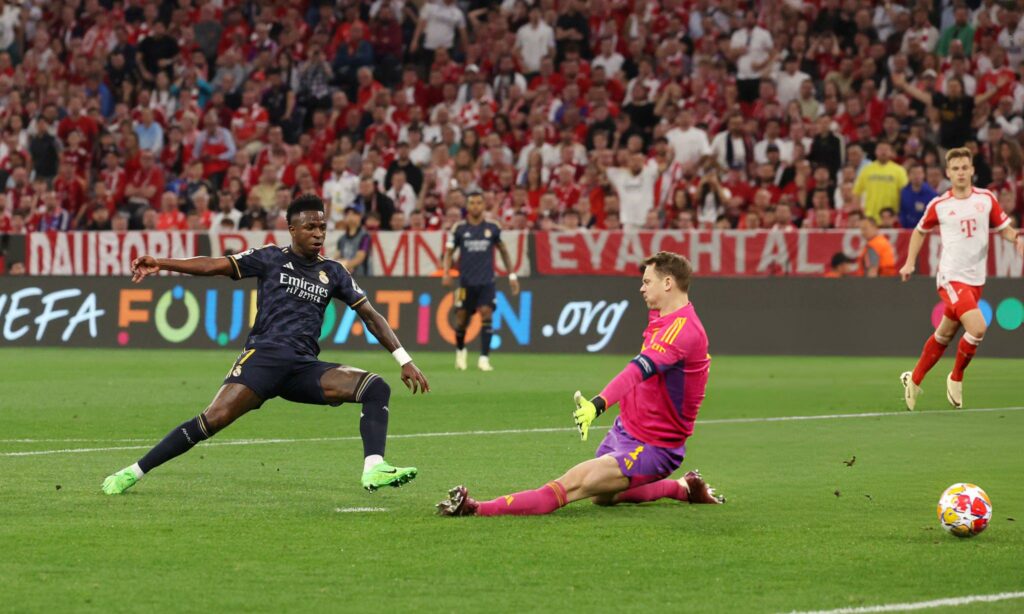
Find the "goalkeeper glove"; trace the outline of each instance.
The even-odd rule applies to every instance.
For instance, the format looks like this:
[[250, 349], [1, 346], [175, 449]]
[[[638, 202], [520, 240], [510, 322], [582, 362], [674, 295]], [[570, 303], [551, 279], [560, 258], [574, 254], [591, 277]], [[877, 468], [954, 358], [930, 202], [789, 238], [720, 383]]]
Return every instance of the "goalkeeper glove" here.
[[604, 411], [605, 407], [604, 399], [599, 396], [592, 400], [588, 400], [584, 398], [580, 391], [575, 391], [573, 399], [574, 399], [575, 409], [573, 413], [573, 418], [582, 440], [587, 442], [590, 424]]

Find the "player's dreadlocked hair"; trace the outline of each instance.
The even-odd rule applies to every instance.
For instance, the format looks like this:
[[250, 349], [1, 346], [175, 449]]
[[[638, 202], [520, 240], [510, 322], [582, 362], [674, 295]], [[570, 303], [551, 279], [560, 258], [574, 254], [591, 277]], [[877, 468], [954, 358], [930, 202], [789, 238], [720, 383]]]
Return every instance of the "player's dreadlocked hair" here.
[[318, 196], [314, 194], [304, 194], [292, 201], [287, 210], [286, 218], [290, 226], [292, 222], [293, 216], [305, 211], [317, 211], [324, 212], [325, 208], [323, 200]]
[[661, 251], [645, 259], [643, 263], [644, 267], [653, 265], [658, 275], [663, 276], [672, 276], [674, 279], [678, 288], [684, 292], [688, 292], [692, 273], [692, 266], [686, 258], [678, 254], [665, 251]]

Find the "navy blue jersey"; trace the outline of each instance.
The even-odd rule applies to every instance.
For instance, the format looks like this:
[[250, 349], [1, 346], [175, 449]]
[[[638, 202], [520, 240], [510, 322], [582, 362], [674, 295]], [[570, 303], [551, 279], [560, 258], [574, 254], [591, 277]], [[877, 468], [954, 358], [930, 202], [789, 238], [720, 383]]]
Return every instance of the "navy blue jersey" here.
[[494, 283], [494, 248], [501, 242], [500, 235], [500, 227], [490, 222], [484, 222], [474, 225], [464, 222], [460, 222], [453, 227], [447, 243], [447, 248], [458, 248], [460, 253], [458, 266], [461, 286], [474, 286], [485, 285]]
[[292, 253], [290, 247], [281, 248], [274, 245], [268, 245], [258, 249], [253, 249], [228, 257], [233, 267], [232, 277], [236, 279], [255, 277], [259, 278], [257, 298], [257, 318], [246, 343], [246, 348], [287, 348], [298, 354], [318, 355], [320, 350], [318, 343], [326, 309], [332, 297], [337, 298], [354, 308], [368, 299], [341, 263], [319, 257], [312, 263]]

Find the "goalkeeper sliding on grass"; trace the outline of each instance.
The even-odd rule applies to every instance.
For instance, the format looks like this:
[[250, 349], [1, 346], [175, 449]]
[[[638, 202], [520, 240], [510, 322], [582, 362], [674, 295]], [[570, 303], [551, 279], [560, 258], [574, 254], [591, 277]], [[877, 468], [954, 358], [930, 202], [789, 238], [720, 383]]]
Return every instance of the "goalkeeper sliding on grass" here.
[[641, 352], [600, 393], [589, 402], [577, 391], [573, 416], [584, 442], [594, 419], [618, 402], [621, 412], [592, 459], [578, 464], [561, 477], [535, 490], [519, 492], [482, 502], [470, 498], [464, 485], [449, 490], [449, 498], [437, 504], [439, 514], [447, 516], [537, 515], [550, 513], [572, 502], [590, 497], [596, 504], [640, 503], [665, 498], [696, 503], [718, 504], [724, 502], [695, 470], [687, 473], [679, 481], [667, 478], [680, 466], [685, 455], [685, 443], [691, 432], [705, 392], [710, 362], [707, 335], [687, 295], [692, 269], [686, 258], [666, 251], [645, 259], [641, 295], [651, 310]]

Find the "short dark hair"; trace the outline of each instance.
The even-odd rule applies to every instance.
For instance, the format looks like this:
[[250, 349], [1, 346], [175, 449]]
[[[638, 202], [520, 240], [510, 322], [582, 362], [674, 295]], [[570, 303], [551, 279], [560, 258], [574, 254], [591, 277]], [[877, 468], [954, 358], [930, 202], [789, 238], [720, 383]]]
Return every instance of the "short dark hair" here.
[[675, 253], [665, 251], [661, 251], [643, 260], [644, 267], [653, 266], [656, 273], [663, 277], [671, 275], [674, 279], [678, 288], [684, 292], [688, 292], [692, 273], [692, 267], [689, 261], [684, 257]]
[[303, 194], [292, 201], [287, 210], [286, 219], [290, 225], [292, 222], [293, 216], [297, 215], [304, 211], [314, 211], [325, 212], [325, 208], [323, 200], [318, 196], [314, 194]]
[[467, 200], [474, 197], [479, 197], [483, 198], [484, 194], [480, 191], [474, 189], [465, 195]]

